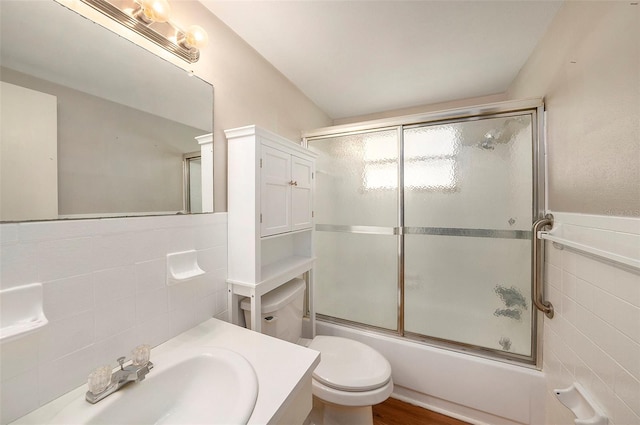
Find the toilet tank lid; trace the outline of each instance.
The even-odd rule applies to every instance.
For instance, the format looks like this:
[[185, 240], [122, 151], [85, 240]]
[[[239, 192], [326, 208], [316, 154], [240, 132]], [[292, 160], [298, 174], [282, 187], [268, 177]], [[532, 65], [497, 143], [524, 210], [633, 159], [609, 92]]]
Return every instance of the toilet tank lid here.
[[[261, 313], [270, 313], [279, 310], [292, 301], [305, 290], [306, 285], [304, 280], [299, 278], [295, 278], [271, 291], [262, 296], [262, 300]], [[251, 302], [250, 298], [245, 298], [241, 303], [241, 308], [247, 311], [251, 311]]]

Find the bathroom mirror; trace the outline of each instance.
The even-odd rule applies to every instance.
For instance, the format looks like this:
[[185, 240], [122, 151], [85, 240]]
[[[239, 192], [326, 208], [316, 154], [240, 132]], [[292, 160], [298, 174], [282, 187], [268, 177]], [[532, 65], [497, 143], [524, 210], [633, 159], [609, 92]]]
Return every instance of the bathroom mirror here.
[[211, 133], [213, 128], [213, 86], [182, 69], [54, 1], [20, 1], [2, 0], [0, 4], [0, 63], [2, 132], [0, 161], [2, 221], [13, 221], [112, 216], [172, 214], [188, 212], [188, 173], [184, 164], [201, 150], [195, 137]]

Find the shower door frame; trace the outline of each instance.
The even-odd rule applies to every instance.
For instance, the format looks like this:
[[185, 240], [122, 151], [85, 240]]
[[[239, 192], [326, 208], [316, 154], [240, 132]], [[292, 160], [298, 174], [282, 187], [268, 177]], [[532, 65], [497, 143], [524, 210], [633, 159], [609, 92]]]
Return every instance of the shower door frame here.
[[[509, 101], [421, 114], [410, 115], [323, 128], [303, 133], [303, 146], [308, 147], [308, 141], [375, 131], [396, 129], [398, 140], [398, 194], [397, 199], [398, 227], [393, 229], [392, 234], [398, 235], [398, 271], [397, 330], [392, 330], [316, 313], [320, 320], [379, 333], [387, 335], [482, 357], [530, 367], [540, 368], [542, 356], [541, 338], [538, 331], [542, 325], [542, 316], [532, 307], [531, 346], [531, 356], [511, 353], [500, 350], [413, 333], [405, 331], [404, 280], [404, 237], [405, 233], [404, 210], [404, 129], [418, 126], [449, 124], [529, 114], [532, 118], [532, 224], [544, 215], [546, 208], [546, 168], [544, 106], [543, 99], [526, 99], [515, 101]], [[374, 229], [361, 226], [340, 226], [354, 229], [354, 231], [342, 230], [351, 233], [378, 233]], [[531, 287], [531, 299], [533, 304], [534, 295], [532, 282]], [[535, 242], [536, 235], [530, 233], [531, 241]], [[532, 263], [531, 278], [533, 280], [533, 269], [536, 265]], [[382, 234], [391, 234], [381, 229]]]

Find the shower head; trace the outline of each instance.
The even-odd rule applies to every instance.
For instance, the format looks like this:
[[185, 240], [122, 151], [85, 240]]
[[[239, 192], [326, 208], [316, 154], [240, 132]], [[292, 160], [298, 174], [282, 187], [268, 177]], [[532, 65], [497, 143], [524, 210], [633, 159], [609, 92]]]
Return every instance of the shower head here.
[[491, 129], [486, 133], [481, 141], [476, 144], [477, 147], [486, 150], [494, 150], [497, 144], [507, 144], [511, 142], [521, 129], [522, 129], [528, 125], [528, 121], [521, 116], [517, 116], [515, 117], [511, 117], [505, 120], [499, 129]]
[[491, 131], [485, 134], [483, 140], [482, 140], [476, 145], [479, 147], [485, 150], [491, 150], [495, 149], [494, 143], [496, 142], [496, 138]]

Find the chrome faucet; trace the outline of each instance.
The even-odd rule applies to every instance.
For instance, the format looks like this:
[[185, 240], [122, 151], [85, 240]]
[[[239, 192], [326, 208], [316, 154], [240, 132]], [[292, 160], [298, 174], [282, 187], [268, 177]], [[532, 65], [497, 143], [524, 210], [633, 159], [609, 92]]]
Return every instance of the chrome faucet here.
[[121, 368], [112, 373], [108, 385], [102, 390], [97, 392], [87, 391], [85, 398], [90, 403], [94, 404], [120, 389], [129, 382], [139, 382], [145, 379], [146, 376], [153, 367], [153, 363], [148, 361], [143, 364], [135, 364], [133, 363], [125, 367], [125, 357], [120, 357], [117, 360]]

